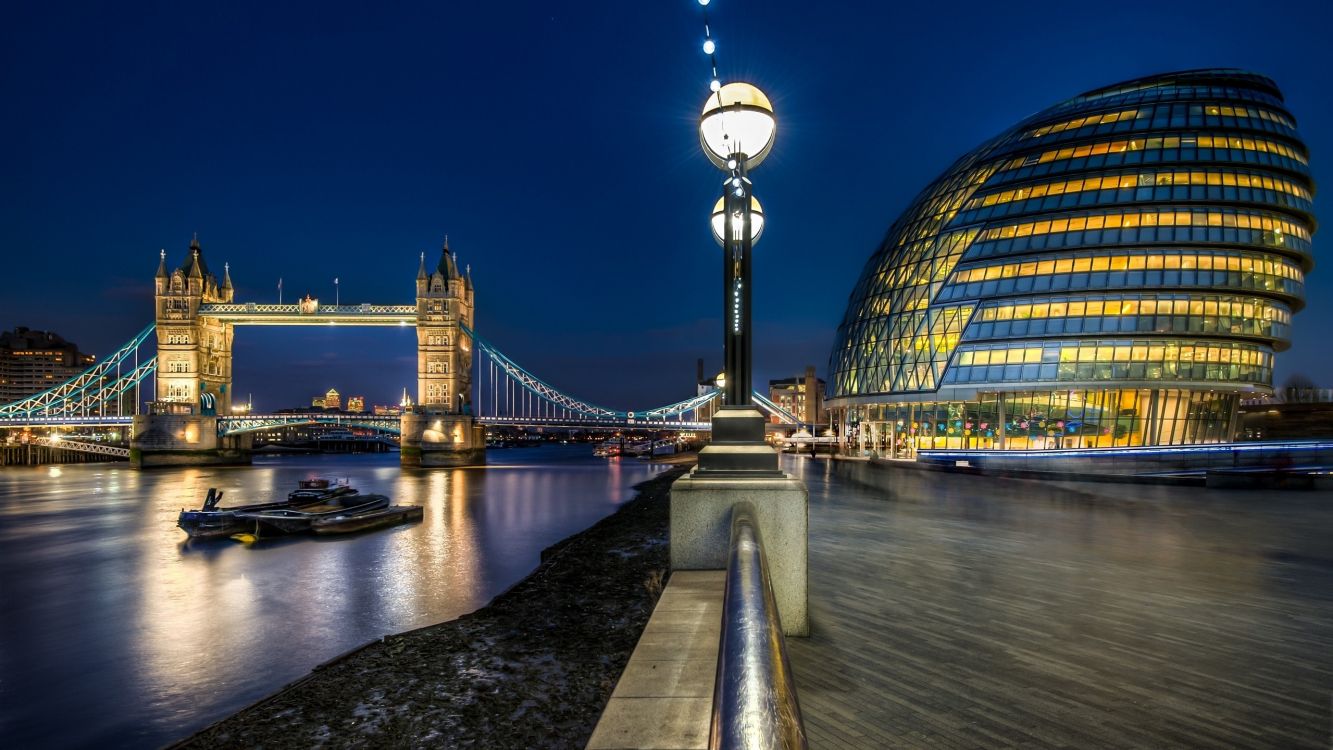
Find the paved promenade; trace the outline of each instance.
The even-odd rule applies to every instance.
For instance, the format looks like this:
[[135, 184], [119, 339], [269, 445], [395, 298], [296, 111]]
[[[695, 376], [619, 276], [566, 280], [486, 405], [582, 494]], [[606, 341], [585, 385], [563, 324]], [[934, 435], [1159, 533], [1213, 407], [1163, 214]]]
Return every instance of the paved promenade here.
[[898, 470], [887, 489], [871, 489], [839, 477], [829, 461], [800, 458], [784, 462], [810, 489], [810, 601], [813, 637], [788, 641], [812, 748], [1172, 748], [1330, 748], [1333, 737], [1333, 492], [1266, 493], [1127, 485], [1059, 484]]

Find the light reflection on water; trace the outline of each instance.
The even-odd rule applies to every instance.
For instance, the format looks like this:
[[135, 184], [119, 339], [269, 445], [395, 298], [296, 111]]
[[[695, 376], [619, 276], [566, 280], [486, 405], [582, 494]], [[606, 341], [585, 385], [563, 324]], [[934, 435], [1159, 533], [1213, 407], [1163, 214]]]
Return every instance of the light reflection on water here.
[[[494, 464], [484, 469], [400, 471], [395, 455], [263, 459], [248, 468], [190, 468], [136, 472], [122, 466], [102, 464], [0, 469], [0, 746], [155, 747], [187, 734], [308, 672], [315, 665], [379, 636], [455, 618], [480, 606], [533, 569], [543, 548], [594, 523], [632, 495], [631, 487], [663, 467], [636, 461], [607, 463], [580, 445], [492, 452]], [[344, 538], [274, 537], [248, 548], [229, 540], [188, 541], [174, 523], [180, 508], [197, 507], [209, 486], [225, 490], [224, 506], [284, 496], [302, 477], [345, 476], [361, 491], [388, 494], [396, 503], [424, 505], [422, 523]]]

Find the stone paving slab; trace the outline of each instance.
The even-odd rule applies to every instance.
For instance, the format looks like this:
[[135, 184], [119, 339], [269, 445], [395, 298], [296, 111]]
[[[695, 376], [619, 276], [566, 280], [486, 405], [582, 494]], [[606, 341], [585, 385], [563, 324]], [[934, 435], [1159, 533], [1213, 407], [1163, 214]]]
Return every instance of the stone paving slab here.
[[718, 655], [725, 572], [719, 571], [680, 571], [673, 573], [587, 745], [588, 750], [700, 750], [707, 747]]

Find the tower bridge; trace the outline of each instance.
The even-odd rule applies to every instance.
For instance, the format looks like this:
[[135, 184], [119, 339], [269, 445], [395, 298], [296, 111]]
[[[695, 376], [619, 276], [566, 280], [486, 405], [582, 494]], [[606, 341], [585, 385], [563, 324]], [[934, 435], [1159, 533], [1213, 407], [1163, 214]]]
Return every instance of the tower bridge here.
[[[196, 236], [182, 264], [171, 270], [163, 250], [155, 277], [155, 320], [102, 362], [66, 382], [34, 396], [0, 406], [0, 428], [131, 427], [130, 459], [135, 466], [248, 463], [253, 432], [290, 425], [325, 424], [372, 429], [401, 436], [402, 464], [412, 467], [484, 463], [484, 426], [677, 430], [708, 431], [721, 394], [713, 388], [667, 405], [634, 410], [610, 409], [562, 391], [518, 364], [474, 331], [475, 292], [468, 267], [462, 271], [446, 240], [435, 268], [428, 268], [423, 252], [415, 280], [416, 304], [324, 304], [310, 296], [288, 305], [236, 301], [228, 263], [220, 282], [210, 270]], [[401, 416], [339, 414], [233, 414], [233, 345], [238, 326], [340, 326], [415, 327], [417, 335], [417, 403]], [[781, 425], [800, 426], [800, 421], [755, 391], [754, 400]]]

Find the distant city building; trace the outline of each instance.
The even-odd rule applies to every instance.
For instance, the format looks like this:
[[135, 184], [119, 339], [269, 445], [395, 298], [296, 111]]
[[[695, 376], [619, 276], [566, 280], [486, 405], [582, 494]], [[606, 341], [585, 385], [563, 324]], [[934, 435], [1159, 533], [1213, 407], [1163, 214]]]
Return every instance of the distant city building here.
[[95, 356], [79, 352], [77, 345], [64, 339], [54, 332], [31, 330], [25, 327], [18, 327], [13, 330], [0, 333], [0, 403], [8, 403], [42, 392], [76, 376], [95, 364]]
[[325, 395], [323, 401], [323, 406], [327, 409], [340, 410], [342, 406], [341, 401], [341, 397], [339, 393], [336, 389], [330, 388]]
[[843, 436], [863, 449], [904, 456], [926, 448], [1023, 449], [1175, 445], [1227, 441], [1236, 436], [1239, 401], [1270, 392], [1275, 353], [1289, 348], [1292, 314], [1304, 305], [1305, 275], [1312, 269], [1313, 191], [1308, 152], [1275, 82], [1263, 76], [1236, 70], [1194, 70], [1159, 75], [1092, 90], [1036, 114], [963, 156], [923, 192], [894, 223], [856, 281], [831, 353], [829, 405]]
[[1289, 384], [1272, 395], [1261, 398], [1243, 400], [1239, 410], [1239, 440], [1293, 440], [1333, 438], [1333, 389], [1317, 388], [1312, 384]]
[[402, 414], [402, 406], [384, 405], [374, 405], [372, 408], [373, 414], [377, 416], [397, 416]]
[[1239, 440], [1301, 440], [1333, 438], [1333, 402], [1327, 401], [1297, 402], [1270, 402], [1254, 401], [1243, 403], [1239, 409]]
[[317, 396], [312, 398], [311, 403], [311, 408], [317, 408], [321, 409], [325, 408], [326, 400], [324, 396]]
[[[769, 399], [786, 411], [806, 424], [822, 424], [826, 418], [824, 406], [825, 382], [816, 377], [816, 367], [808, 366], [803, 377], [775, 380], [769, 380]], [[772, 420], [779, 421], [775, 415]]]
[[352, 396], [348, 398], [346, 410], [351, 413], [363, 413], [365, 410], [365, 401], [363, 396]]

